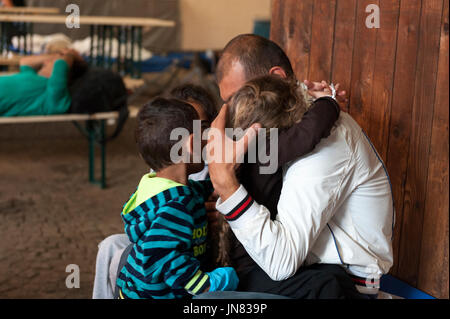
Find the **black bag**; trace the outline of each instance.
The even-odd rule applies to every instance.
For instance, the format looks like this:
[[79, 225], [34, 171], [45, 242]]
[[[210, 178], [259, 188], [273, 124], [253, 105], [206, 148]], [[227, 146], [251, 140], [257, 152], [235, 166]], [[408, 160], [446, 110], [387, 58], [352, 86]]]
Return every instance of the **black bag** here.
[[112, 135], [104, 140], [107, 141], [113, 139], [119, 135], [129, 115], [127, 103], [127, 90], [121, 76], [117, 73], [106, 69], [96, 68], [89, 68], [79, 76], [72, 80], [69, 89], [72, 98], [72, 102], [68, 113], [81, 114], [90, 114], [104, 112], [119, 111], [119, 116], [116, 128]]

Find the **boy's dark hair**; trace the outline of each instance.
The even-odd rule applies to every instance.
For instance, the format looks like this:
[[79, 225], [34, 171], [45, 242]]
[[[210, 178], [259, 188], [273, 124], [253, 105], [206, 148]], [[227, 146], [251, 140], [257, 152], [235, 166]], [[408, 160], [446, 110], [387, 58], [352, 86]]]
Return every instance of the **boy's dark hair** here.
[[198, 103], [204, 110], [210, 122], [214, 120], [218, 114], [217, 105], [213, 96], [208, 90], [200, 86], [192, 84], [185, 84], [175, 88], [170, 92], [170, 96], [174, 98], [188, 102], [192, 101]]
[[145, 105], [143, 107], [138, 114], [137, 119], [137, 126], [135, 132], [135, 137], [139, 152], [145, 161], [155, 172], [173, 164], [170, 157], [171, 148], [180, 141], [170, 139], [171, 131], [177, 128], [186, 128], [192, 135], [193, 131], [193, 121], [198, 119], [198, 114], [192, 106], [180, 100], [157, 97]]
[[246, 79], [249, 80], [259, 76], [267, 75], [272, 67], [279, 66], [285, 71], [288, 78], [291, 79], [295, 78], [293, 69], [289, 59], [285, 53], [275, 42], [260, 36], [252, 34], [243, 34], [235, 37], [226, 45], [222, 52], [222, 55], [218, 63], [216, 71], [216, 76], [218, 83], [225, 77], [231, 65], [235, 61], [239, 61], [244, 69]]

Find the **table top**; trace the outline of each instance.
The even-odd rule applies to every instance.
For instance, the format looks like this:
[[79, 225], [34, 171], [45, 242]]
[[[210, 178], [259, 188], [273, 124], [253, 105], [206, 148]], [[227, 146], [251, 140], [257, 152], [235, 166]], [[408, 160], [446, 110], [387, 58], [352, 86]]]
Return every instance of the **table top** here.
[[6, 57], [0, 56], [0, 65], [5, 65], [12, 66], [19, 65], [21, 57], [20, 56]]
[[59, 8], [51, 7], [0, 7], [0, 14], [6, 13], [27, 14], [57, 14], [61, 13]]
[[[175, 27], [175, 21], [152, 18], [126, 17], [89, 16], [80, 16], [80, 25], [84, 24], [91, 25], [107, 25], [149, 27]], [[8, 14], [0, 14], [0, 22], [28, 22], [54, 24], [65, 24], [67, 20], [70, 16], [62, 15], [30, 15]]]

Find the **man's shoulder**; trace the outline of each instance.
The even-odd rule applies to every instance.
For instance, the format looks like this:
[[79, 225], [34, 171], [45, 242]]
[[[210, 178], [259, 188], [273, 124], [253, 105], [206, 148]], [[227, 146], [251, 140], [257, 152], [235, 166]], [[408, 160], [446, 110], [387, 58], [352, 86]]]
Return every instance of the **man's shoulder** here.
[[350, 162], [355, 151], [357, 142], [362, 134], [362, 130], [353, 118], [347, 113], [341, 111], [339, 118], [328, 137], [321, 140], [313, 151], [287, 164], [284, 168], [285, 179], [289, 179], [298, 175], [303, 176], [312, 174], [315, 175], [327, 174], [331, 171], [335, 170], [346, 165]]

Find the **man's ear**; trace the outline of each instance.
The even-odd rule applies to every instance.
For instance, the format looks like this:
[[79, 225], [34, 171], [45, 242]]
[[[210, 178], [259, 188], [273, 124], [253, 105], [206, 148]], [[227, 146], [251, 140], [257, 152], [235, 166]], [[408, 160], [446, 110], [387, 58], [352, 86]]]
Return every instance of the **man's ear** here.
[[277, 75], [284, 79], [288, 78], [287, 77], [286, 73], [283, 68], [282, 68], [279, 66], [274, 66], [276, 67], [272, 67], [269, 71], [269, 74], [272, 75]]

